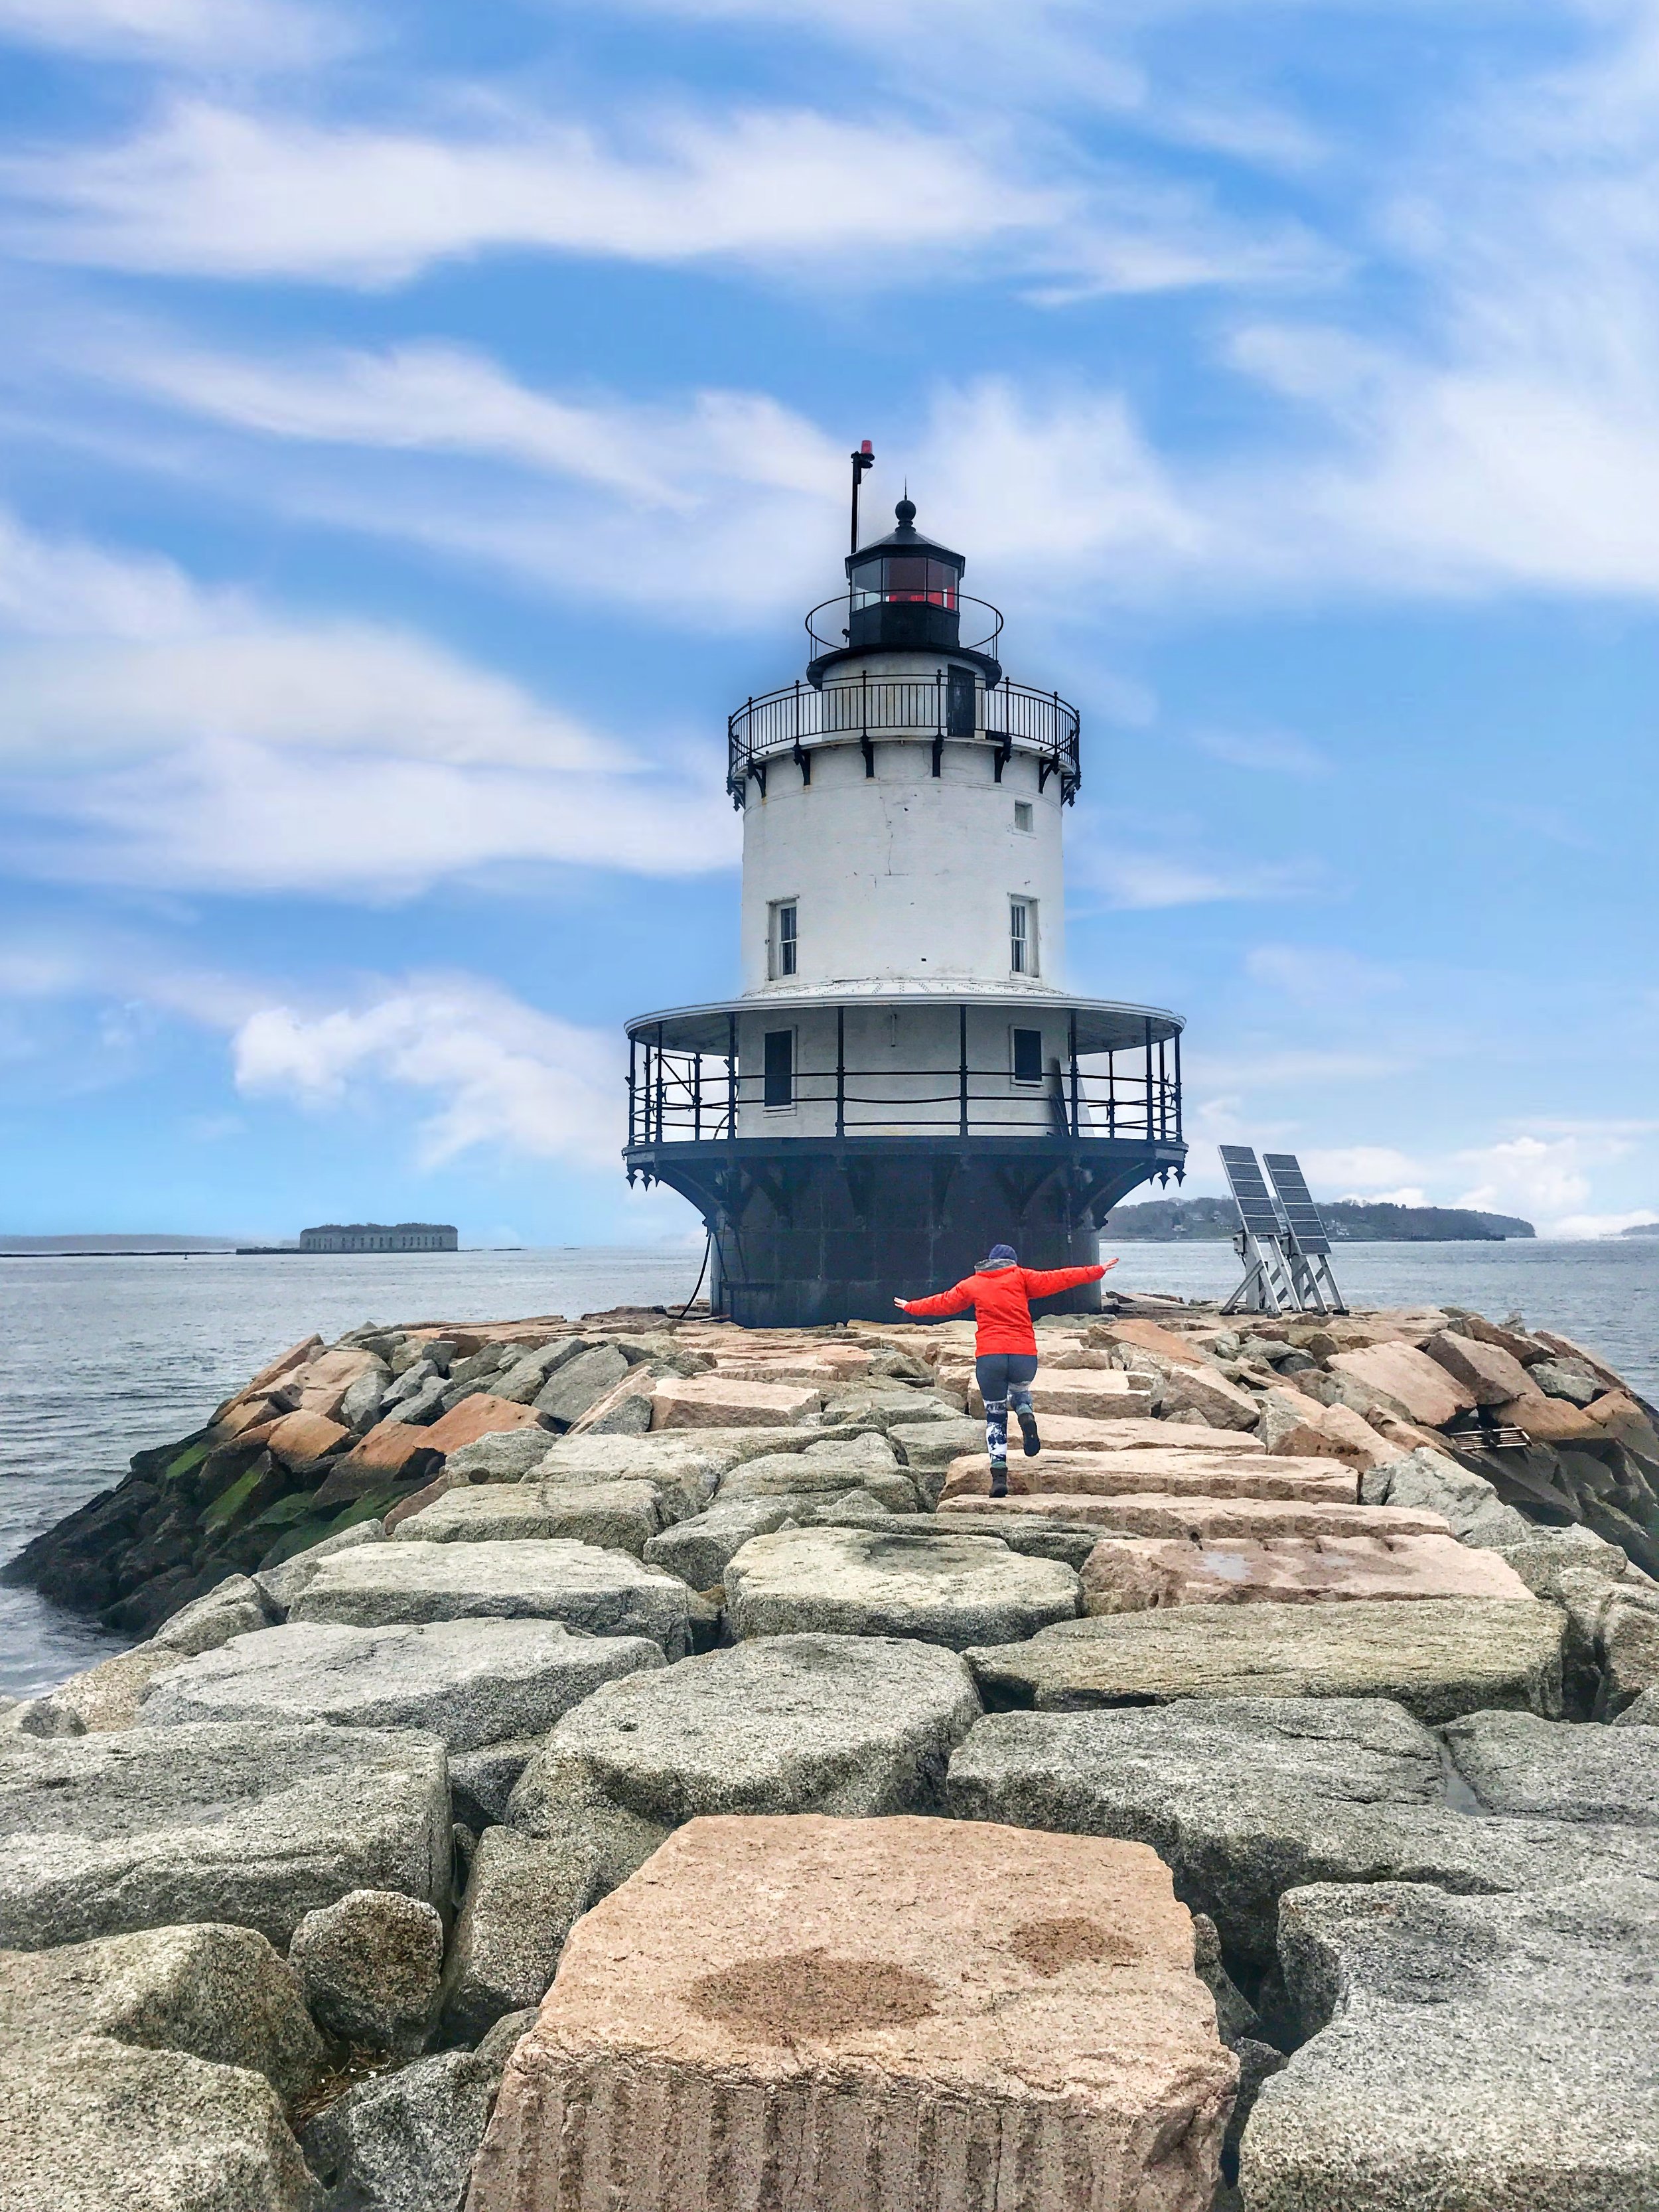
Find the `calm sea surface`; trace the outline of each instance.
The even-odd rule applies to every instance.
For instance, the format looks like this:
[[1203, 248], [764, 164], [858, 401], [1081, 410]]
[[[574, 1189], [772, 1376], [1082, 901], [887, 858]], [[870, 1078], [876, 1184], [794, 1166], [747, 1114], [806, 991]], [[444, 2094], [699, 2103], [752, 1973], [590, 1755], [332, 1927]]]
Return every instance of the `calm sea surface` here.
[[[331, 1339], [367, 1321], [488, 1320], [684, 1300], [693, 1289], [700, 1253], [573, 1249], [412, 1255], [148, 1258], [0, 1259], [0, 1319], [7, 1355], [0, 1364], [0, 1559], [123, 1473], [132, 1451], [186, 1433], [273, 1353], [314, 1330]], [[1593, 1346], [1650, 1398], [1659, 1400], [1659, 1238], [1592, 1243], [1464, 1245], [1346, 1245], [1336, 1255], [1339, 1279], [1354, 1305], [1454, 1303], [1501, 1318], [1513, 1310]], [[122, 1644], [23, 1590], [0, 1589], [0, 1695], [32, 1695]], [[1239, 1272], [1227, 1245], [1126, 1245], [1115, 1284], [1199, 1297], [1224, 1296]]]

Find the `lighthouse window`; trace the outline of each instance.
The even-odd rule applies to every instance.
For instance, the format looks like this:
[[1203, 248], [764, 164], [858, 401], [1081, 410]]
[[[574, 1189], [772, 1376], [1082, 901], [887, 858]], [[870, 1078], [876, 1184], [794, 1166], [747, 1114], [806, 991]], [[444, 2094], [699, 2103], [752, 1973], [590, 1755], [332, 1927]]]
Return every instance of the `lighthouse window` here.
[[769, 977], [773, 980], [792, 977], [798, 973], [798, 902], [792, 901], [773, 902], [769, 908]]
[[1038, 972], [1037, 928], [1036, 902], [1029, 899], [1015, 898], [1010, 901], [1010, 943], [1011, 972], [1016, 975], [1036, 975]]
[[793, 1107], [793, 1030], [785, 1030], [764, 1033], [763, 1106], [770, 1111]]
[[1014, 826], [1018, 831], [1032, 832], [1034, 826], [1034, 811], [1032, 803], [1028, 801], [1015, 801], [1014, 805]]
[[1042, 1032], [1038, 1030], [1015, 1028], [1012, 1032], [1013, 1079], [1018, 1083], [1039, 1085], [1042, 1079]]

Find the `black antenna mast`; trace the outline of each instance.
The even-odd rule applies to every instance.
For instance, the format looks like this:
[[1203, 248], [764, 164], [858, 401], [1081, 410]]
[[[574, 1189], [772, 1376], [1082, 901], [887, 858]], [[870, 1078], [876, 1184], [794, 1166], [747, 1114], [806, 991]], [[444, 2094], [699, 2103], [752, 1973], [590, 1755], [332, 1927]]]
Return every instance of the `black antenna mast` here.
[[850, 552], [856, 554], [859, 544], [859, 530], [858, 517], [860, 483], [865, 472], [873, 467], [875, 459], [872, 441], [866, 438], [850, 456], [852, 466]]

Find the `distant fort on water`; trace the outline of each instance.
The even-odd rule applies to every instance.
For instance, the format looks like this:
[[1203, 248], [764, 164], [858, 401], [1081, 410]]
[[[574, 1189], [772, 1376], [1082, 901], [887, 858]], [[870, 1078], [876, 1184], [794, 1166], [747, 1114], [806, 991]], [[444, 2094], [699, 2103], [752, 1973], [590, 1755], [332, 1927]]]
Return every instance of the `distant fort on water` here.
[[320, 1224], [301, 1230], [297, 1244], [237, 1248], [239, 1255], [250, 1256], [276, 1253], [328, 1254], [451, 1252], [458, 1250], [458, 1231], [454, 1224], [409, 1222], [394, 1224], [368, 1223]]

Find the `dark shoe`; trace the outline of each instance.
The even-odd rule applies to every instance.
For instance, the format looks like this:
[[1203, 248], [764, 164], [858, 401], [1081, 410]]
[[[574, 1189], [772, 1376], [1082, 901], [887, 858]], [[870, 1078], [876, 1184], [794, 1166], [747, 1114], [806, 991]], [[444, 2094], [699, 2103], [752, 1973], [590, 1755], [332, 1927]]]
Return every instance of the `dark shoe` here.
[[994, 1464], [991, 1469], [990, 1494], [992, 1498], [1005, 1498], [1008, 1495], [1007, 1484], [1007, 1472], [1006, 1464], [999, 1465]]
[[1035, 1415], [1020, 1413], [1018, 1417], [1024, 1440], [1024, 1450], [1026, 1456], [1036, 1455], [1042, 1448]]

